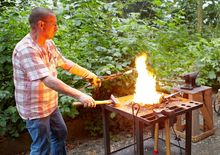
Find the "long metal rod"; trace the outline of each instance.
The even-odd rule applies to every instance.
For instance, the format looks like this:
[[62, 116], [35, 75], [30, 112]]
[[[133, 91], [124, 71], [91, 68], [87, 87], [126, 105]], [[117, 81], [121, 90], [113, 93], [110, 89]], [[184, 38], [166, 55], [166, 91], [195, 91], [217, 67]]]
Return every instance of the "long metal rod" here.
[[105, 105], [100, 106], [102, 107], [102, 111], [103, 123], [103, 131], [104, 141], [105, 155], [110, 155], [111, 153], [110, 146], [110, 142], [109, 127], [109, 111], [105, 109]]
[[185, 114], [186, 120], [186, 135], [185, 139], [186, 137], [185, 144], [185, 155], [191, 155], [191, 144], [192, 130], [192, 112], [191, 110], [185, 113], [187, 114]]
[[136, 139], [137, 143], [136, 141], [137, 145], [137, 155], [144, 155], [143, 139], [143, 126], [144, 126], [142, 122], [138, 120], [138, 119], [135, 115], [136, 126], [135, 128], [136, 132], [135, 130], [136, 135]]

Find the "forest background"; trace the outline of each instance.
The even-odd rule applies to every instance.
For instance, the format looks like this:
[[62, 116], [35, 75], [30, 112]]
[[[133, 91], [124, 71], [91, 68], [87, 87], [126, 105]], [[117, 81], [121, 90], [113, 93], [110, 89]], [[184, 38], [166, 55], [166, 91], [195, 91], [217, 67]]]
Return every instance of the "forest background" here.
[[[219, 0], [150, 0], [146, 1], [134, 0], [58, 0], [1, 0], [0, 5], [0, 84], [0, 137], [18, 137], [20, 133], [25, 130], [24, 121], [22, 121], [16, 110], [14, 95], [12, 60], [12, 53], [16, 43], [24, 37], [29, 31], [28, 16], [32, 8], [36, 6], [47, 7], [53, 9], [57, 16], [59, 29], [54, 39], [56, 44], [64, 56], [92, 71], [98, 75], [103, 76], [121, 73], [133, 68], [135, 58], [138, 54], [143, 52], [148, 55], [147, 64], [156, 77], [158, 84], [158, 89], [169, 92], [174, 85], [179, 85], [181, 81], [180, 75], [186, 73], [200, 71], [196, 82], [201, 85], [206, 85], [218, 89], [220, 85], [220, 4]], [[108, 99], [111, 93], [120, 96], [127, 95], [133, 93], [136, 74], [134, 73], [116, 78], [116, 79], [103, 82], [102, 87], [98, 90], [83, 87], [87, 84], [84, 80], [59, 69], [59, 78], [71, 86], [91, 94], [96, 99]], [[70, 104], [75, 100], [60, 93], [59, 100], [59, 108], [64, 116], [73, 118], [79, 115], [81, 112]], [[100, 122], [89, 123], [87, 127], [93, 134], [101, 131]]]

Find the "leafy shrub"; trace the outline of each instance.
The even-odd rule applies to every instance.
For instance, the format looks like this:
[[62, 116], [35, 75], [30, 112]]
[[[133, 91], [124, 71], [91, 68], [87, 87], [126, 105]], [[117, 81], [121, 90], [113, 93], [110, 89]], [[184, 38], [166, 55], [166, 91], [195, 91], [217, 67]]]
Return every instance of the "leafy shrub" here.
[[211, 86], [217, 86], [219, 89], [220, 83], [220, 59], [219, 61], [220, 53], [220, 38], [214, 38], [209, 41], [205, 39], [202, 39], [200, 42], [200, 49], [202, 49], [203, 53], [204, 54], [200, 56], [197, 64], [201, 69], [199, 81], [201, 84]]
[[20, 10], [19, 8], [15, 7], [9, 8], [11, 7], [7, 8], [6, 8], [1, 11], [0, 22], [0, 42], [1, 40], [0, 49], [0, 69], [1, 75], [0, 80], [1, 84], [0, 89], [0, 104], [1, 102], [0, 111], [0, 135], [17, 137], [19, 134], [24, 128], [24, 123], [21, 119], [16, 110], [14, 96], [13, 74], [12, 63], [11, 56], [12, 58], [12, 52], [17, 42], [28, 32], [27, 21], [27, 12], [24, 8]]
[[[109, 3], [97, 0], [78, 0], [73, 2], [67, 1], [62, 1], [62, 5], [54, 8], [58, 18], [59, 30], [54, 40], [62, 52], [64, 56], [92, 71], [100, 76], [123, 72], [134, 67], [134, 60], [136, 55], [141, 52], [147, 53], [148, 57], [147, 62], [157, 76], [158, 81], [164, 85], [165, 81], [169, 81], [165, 84], [171, 88], [178, 80], [178, 76], [183, 73], [200, 70], [200, 75], [199, 80], [200, 84], [211, 86], [220, 83], [219, 74], [220, 69], [219, 62], [219, 40], [218, 29], [206, 28], [206, 33], [202, 35], [195, 34], [192, 24], [189, 26], [187, 21], [182, 18], [184, 14], [180, 7], [179, 11], [172, 10], [171, 4], [164, 8], [167, 11], [162, 12], [163, 4], [158, 0], [152, 1], [151, 10], [155, 12], [151, 17], [140, 19], [140, 14], [131, 12], [123, 19], [123, 7], [130, 2], [136, 2], [131, 0], [126, 3], [116, 1]], [[7, 136], [17, 136], [24, 128], [24, 123], [19, 117], [15, 108], [12, 62], [11, 60], [12, 52], [17, 42], [25, 36], [29, 31], [29, 27], [27, 22], [27, 18], [32, 6], [41, 6], [52, 7], [52, 5], [42, 1], [26, 2], [18, 5], [15, 3], [5, 6], [1, 5], [0, 24], [0, 69], [1, 75], [0, 80], [1, 84], [0, 89], [0, 134]], [[136, 74], [131, 74], [112, 80], [103, 82], [102, 87], [98, 90], [85, 89], [84, 92], [89, 93], [96, 99], [108, 99], [111, 94], [118, 96], [133, 94]], [[60, 94], [59, 101], [59, 106], [63, 114], [74, 118], [78, 113], [77, 108], [70, 106], [74, 99]], [[59, 78], [70, 86], [77, 88], [85, 87], [86, 82], [75, 76], [70, 74], [65, 71], [59, 70]], [[88, 125], [89, 129], [93, 132], [98, 132], [99, 128], [91, 128], [100, 123], [96, 123]], [[171, 12], [172, 16], [170, 20], [166, 19], [166, 12]], [[191, 11], [187, 17], [193, 17]], [[184, 5], [188, 3], [184, 1]]]

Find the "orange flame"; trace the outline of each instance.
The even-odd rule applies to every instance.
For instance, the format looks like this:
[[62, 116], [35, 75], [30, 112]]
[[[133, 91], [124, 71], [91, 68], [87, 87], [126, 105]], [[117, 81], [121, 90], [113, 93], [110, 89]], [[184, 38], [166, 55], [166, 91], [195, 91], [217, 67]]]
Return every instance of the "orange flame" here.
[[143, 104], [141, 105], [148, 104], [158, 104], [162, 95], [156, 91], [156, 83], [155, 76], [153, 76], [153, 74], [147, 70], [146, 63], [145, 64], [147, 55], [145, 54], [136, 58], [135, 63], [136, 63], [136, 67], [138, 74], [138, 76], [136, 80], [136, 85], [135, 92], [133, 100], [136, 103]]

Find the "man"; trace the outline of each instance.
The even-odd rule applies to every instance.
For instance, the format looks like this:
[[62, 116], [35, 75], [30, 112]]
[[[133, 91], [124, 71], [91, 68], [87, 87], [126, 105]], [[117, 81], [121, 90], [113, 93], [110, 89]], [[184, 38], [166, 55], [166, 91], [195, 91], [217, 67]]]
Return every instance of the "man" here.
[[67, 85], [57, 78], [57, 72], [56, 68], [60, 67], [68, 71], [73, 74], [80, 76], [91, 81], [96, 86], [100, 85], [100, 80], [96, 75], [82, 67], [65, 58], [60, 54], [52, 40], [58, 29], [57, 26], [57, 20], [55, 15], [52, 10], [40, 7], [36, 7], [32, 11], [29, 17], [29, 22], [32, 30], [17, 44], [13, 52], [13, 69], [14, 73], [15, 95], [17, 109], [20, 115], [26, 122], [26, 127], [30, 134], [33, 141], [31, 145], [31, 155], [62, 155], [66, 154], [65, 146], [65, 142], [67, 135], [67, 128], [63, 119], [58, 109], [58, 92], [62, 93], [77, 99], [84, 104], [85, 107], [95, 107], [96, 105], [93, 98]]

